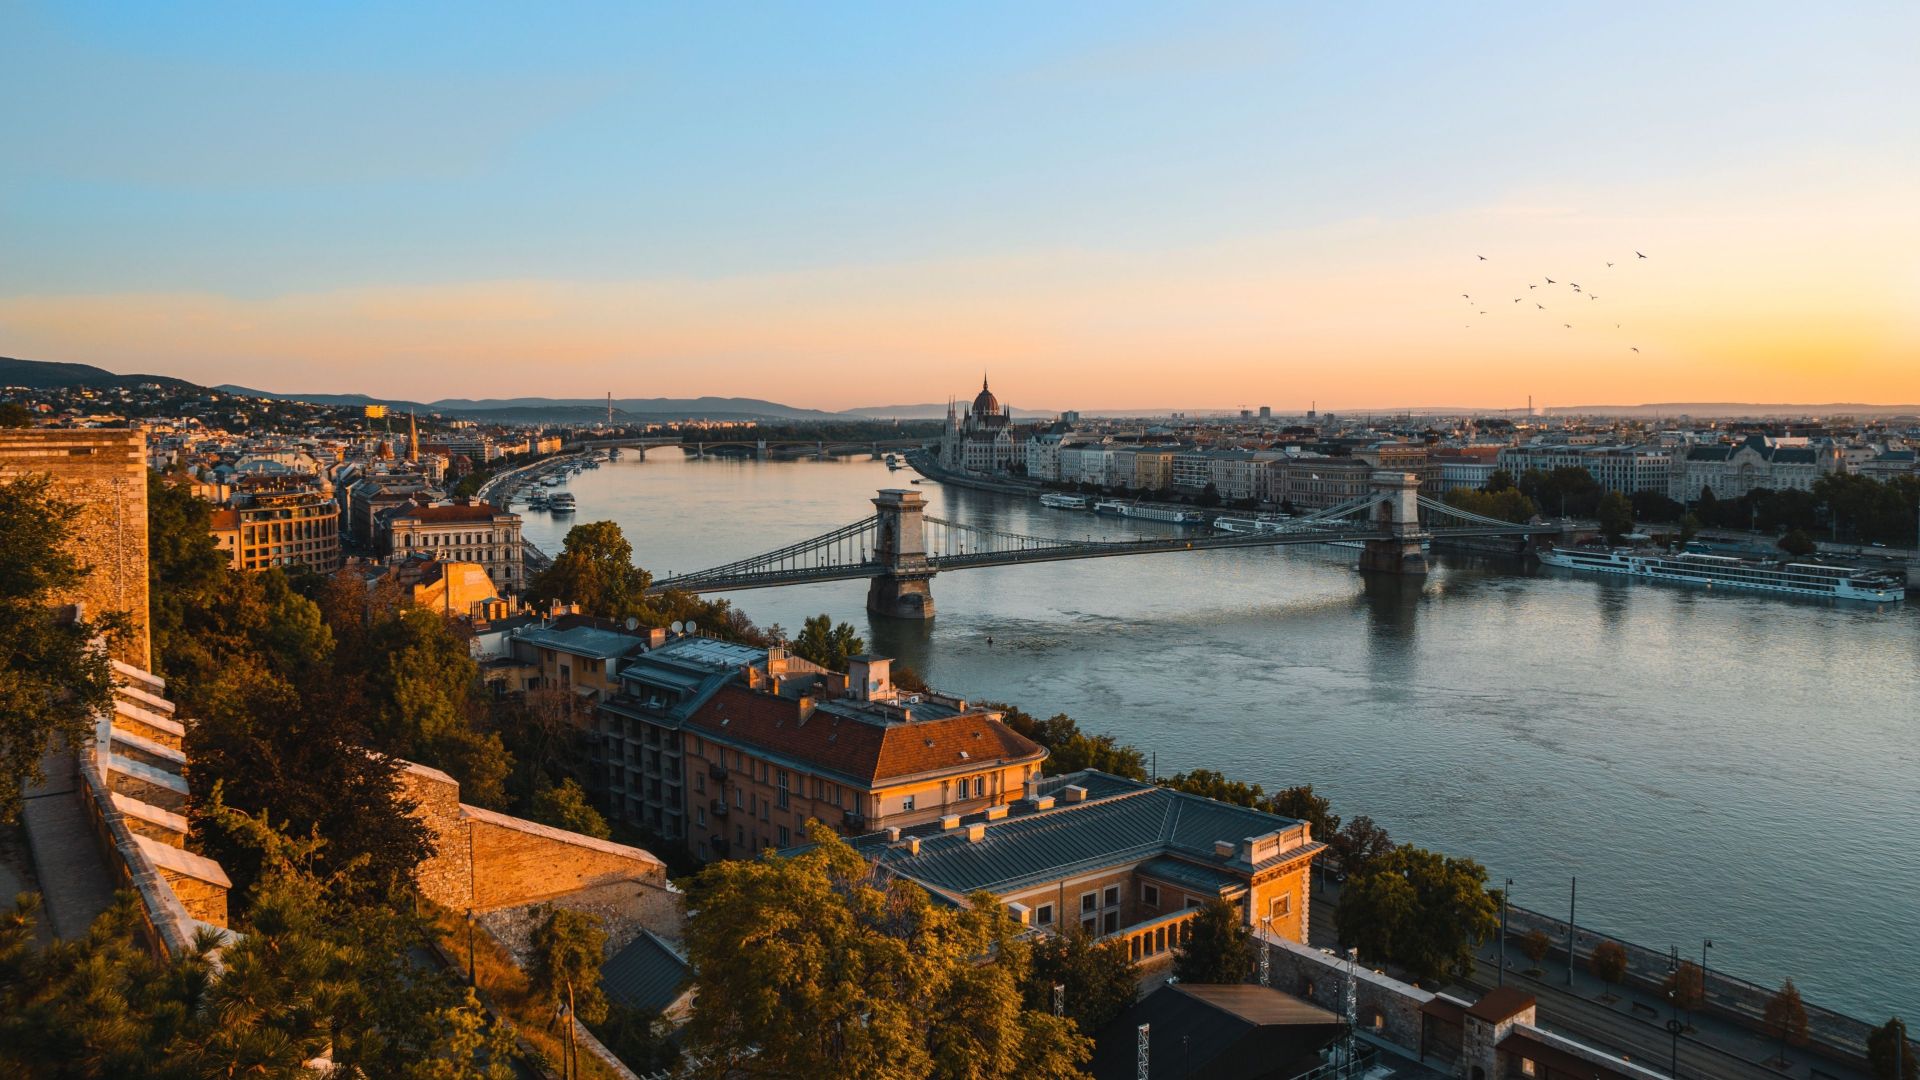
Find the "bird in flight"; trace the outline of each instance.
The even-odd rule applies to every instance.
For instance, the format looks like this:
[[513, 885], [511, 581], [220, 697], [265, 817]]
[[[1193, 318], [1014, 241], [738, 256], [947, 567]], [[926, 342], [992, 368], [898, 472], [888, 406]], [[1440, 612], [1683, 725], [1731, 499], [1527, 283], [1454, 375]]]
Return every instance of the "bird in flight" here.
[[1632, 351], [1638, 353], [1641, 351], [1636, 347], [1632, 347]]
[[1536, 308], [1544, 311], [1544, 305], [1539, 305], [1541, 304], [1536, 303]]
[[1611, 267], [1615, 264], [1614, 263], [1609, 261], [1606, 264], [1607, 267]]
[[1567, 328], [1571, 328], [1571, 324], [1562, 324]]
[[1478, 255], [1477, 258], [1481, 261], [1486, 261], [1486, 257], [1483, 255]]
[[1513, 302], [1518, 303], [1522, 302], [1521, 298], [1515, 298]]
[[1529, 286], [1529, 290], [1537, 288], [1537, 285], [1531, 284]]
[[1469, 294], [1461, 294], [1463, 298], [1471, 299]]
[[1643, 259], [1649, 258], [1643, 253], [1641, 253], [1636, 250], [1636, 254], [1638, 258]]
[[1551, 284], [1555, 284], [1554, 280], [1549, 277], [1545, 279], [1546, 283]]
[[1590, 300], [1598, 300], [1597, 295], [1593, 294], [1587, 294]]

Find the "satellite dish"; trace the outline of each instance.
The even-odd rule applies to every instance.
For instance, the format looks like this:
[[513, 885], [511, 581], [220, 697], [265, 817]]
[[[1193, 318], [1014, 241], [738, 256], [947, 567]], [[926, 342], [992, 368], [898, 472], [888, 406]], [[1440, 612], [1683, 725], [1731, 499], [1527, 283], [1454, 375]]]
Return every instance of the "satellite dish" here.
[[676, 620], [670, 624], [670, 629], [673, 633], [678, 634], [683, 632], [683, 622]]
[[698, 628], [696, 623], [690, 620], [686, 622], [685, 626], [687, 634], [692, 634], [696, 633]]
[[629, 616], [624, 623], [625, 629], [630, 632], [637, 629], [639, 622], [636, 617]]

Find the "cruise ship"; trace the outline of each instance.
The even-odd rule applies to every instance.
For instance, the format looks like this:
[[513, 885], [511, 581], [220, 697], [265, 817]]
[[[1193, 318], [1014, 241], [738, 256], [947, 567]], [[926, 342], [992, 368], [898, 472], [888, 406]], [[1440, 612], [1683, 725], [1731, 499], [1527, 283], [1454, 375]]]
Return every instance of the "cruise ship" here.
[[1276, 533], [1285, 531], [1285, 519], [1268, 517], [1250, 518], [1228, 517], [1216, 517], [1212, 523], [1213, 528], [1218, 531], [1236, 534]]
[[1596, 546], [1548, 547], [1538, 553], [1543, 564], [1588, 572], [1614, 574], [1704, 586], [1734, 588], [1822, 598], [1856, 600], [1881, 603], [1904, 601], [1906, 585], [1889, 572], [1819, 563], [1783, 562], [1709, 554], [1694, 548], [1678, 554]]
[[1059, 509], [1084, 510], [1088, 508], [1088, 501], [1085, 497], [1060, 493], [1048, 493], [1040, 496], [1039, 501], [1042, 506]]
[[571, 514], [576, 510], [575, 498], [572, 493], [563, 490], [554, 493], [549, 497], [547, 509], [553, 514]]
[[1104, 499], [1093, 506], [1096, 513], [1109, 513], [1131, 518], [1177, 524], [1199, 524], [1205, 520], [1203, 515], [1197, 511], [1187, 511]]

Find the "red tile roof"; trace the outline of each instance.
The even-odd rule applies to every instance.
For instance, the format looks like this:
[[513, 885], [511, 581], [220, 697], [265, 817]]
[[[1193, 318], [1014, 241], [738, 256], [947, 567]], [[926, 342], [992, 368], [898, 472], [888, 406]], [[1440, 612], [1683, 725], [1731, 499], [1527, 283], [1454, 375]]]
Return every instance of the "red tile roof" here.
[[883, 724], [865, 722], [818, 710], [802, 721], [797, 701], [729, 685], [689, 716], [688, 727], [733, 744], [756, 749], [880, 787], [918, 774], [973, 769], [1044, 758], [1044, 750], [985, 712], [969, 712], [945, 718]]

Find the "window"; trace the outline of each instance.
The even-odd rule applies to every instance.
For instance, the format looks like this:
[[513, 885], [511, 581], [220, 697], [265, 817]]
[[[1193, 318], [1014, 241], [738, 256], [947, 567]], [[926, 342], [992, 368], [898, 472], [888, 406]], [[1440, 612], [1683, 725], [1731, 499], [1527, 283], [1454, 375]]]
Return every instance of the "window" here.
[[907, 795], [902, 798], [901, 807], [902, 812], [912, 812], [915, 808], [915, 795]]
[[1035, 909], [1034, 920], [1036, 926], [1052, 926], [1054, 921], [1054, 907], [1053, 903], [1041, 904]]
[[705, 786], [704, 782], [705, 778], [704, 774], [696, 772], [694, 775], [694, 785], [696, 793], [700, 794], [704, 794], [705, 790]]
[[1098, 893], [1090, 892], [1081, 895], [1080, 900], [1080, 909], [1083, 914], [1097, 911], [1098, 907]]
[[1119, 912], [1115, 910], [1110, 910], [1105, 913], [1104, 920], [1104, 933], [1110, 934], [1116, 932], [1118, 929]]
[[706, 824], [706, 811], [704, 807], [696, 807], [697, 825], [704, 827]]
[[1098, 919], [1092, 915], [1081, 919], [1081, 928], [1089, 934], [1094, 934], [1098, 932]]
[[790, 845], [790, 833], [788, 827], [784, 826], [778, 827], [778, 846], [783, 849]]
[[1289, 917], [1291, 908], [1291, 893], [1284, 893], [1270, 898], [1270, 905], [1269, 920], [1277, 920]]
[[[788, 809], [790, 804], [789, 783], [789, 773], [784, 769], [777, 772], [777, 801], [780, 809]], [[786, 846], [783, 840], [782, 847]]]
[[1119, 885], [1112, 885], [1105, 888], [1101, 906], [1109, 908], [1118, 907], [1121, 899], [1121, 889]]
[[1159, 889], [1157, 885], [1142, 883], [1140, 893], [1141, 902], [1147, 906], [1157, 908], [1160, 903]]

